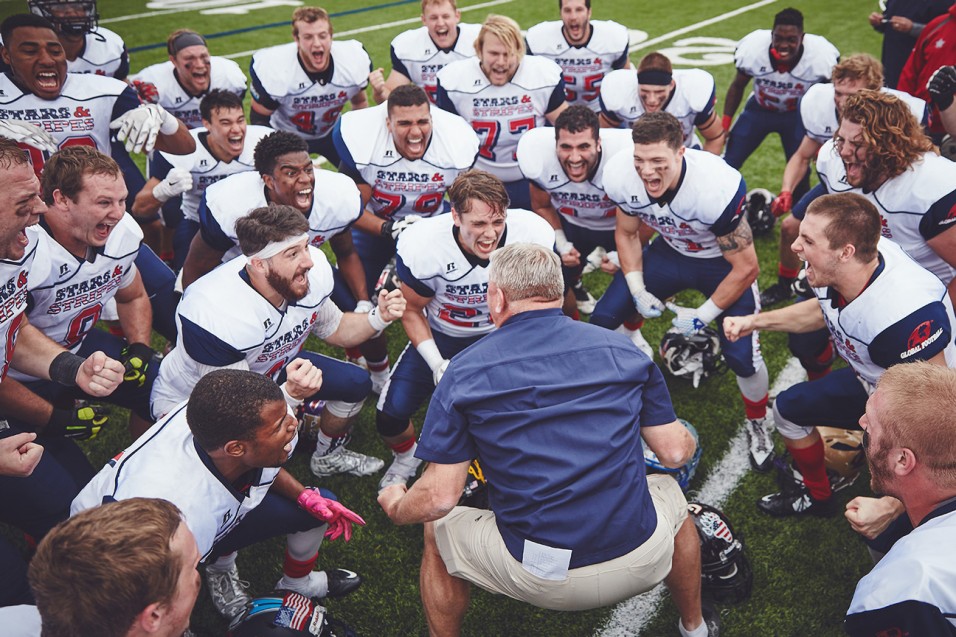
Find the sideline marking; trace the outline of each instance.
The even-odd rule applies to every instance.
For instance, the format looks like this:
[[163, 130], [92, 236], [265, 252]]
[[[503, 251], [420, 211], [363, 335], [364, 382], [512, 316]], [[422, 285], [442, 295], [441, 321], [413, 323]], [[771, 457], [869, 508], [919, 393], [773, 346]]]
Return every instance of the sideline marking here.
[[744, 13], [776, 2], [778, 0], [763, 0], [744, 6], [734, 10], [694, 24], [687, 26], [629, 47], [628, 52], [631, 53], [672, 39], [677, 36], [697, 30], [703, 27], [718, 23]]
[[[693, 499], [720, 508], [742, 478], [750, 471], [749, 456], [749, 446], [745, 430], [741, 428], [731, 440], [728, 450], [718, 463], [712, 467], [702, 487], [693, 494]], [[606, 624], [598, 633], [598, 637], [637, 637], [656, 615], [665, 593], [665, 588], [662, 584], [647, 592], [629, 599], [615, 606]], [[774, 396], [793, 385], [806, 379], [804, 370], [796, 358], [790, 358], [775, 380], [769, 395]], [[767, 416], [772, 419], [772, 413]]]
[[[405, 25], [412, 24], [421, 24], [421, 17], [415, 17], [381, 24], [358, 28], [354, 29], [335, 33], [338, 38]], [[514, 0], [492, 0], [490, 1], [464, 7], [458, 9], [462, 12], [495, 6], [512, 2]], [[261, 49], [254, 49], [221, 56], [230, 59], [249, 57]]]

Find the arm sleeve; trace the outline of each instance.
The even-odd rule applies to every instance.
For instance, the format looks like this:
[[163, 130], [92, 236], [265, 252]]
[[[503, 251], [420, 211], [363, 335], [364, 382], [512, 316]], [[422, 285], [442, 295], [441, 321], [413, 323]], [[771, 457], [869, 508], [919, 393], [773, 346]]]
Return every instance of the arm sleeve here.
[[926, 239], [930, 239], [951, 228], [953, 223], [956, 218], [956, 188], [933, 204], [920, 220], [919, 229], [921, 235]]
[[114, 73], [113, 77], [120, 80], [126, 80], [130, 70], [130, 66], [128, 50], [125, 45], [124, 45], [120, 60], [120, 65]]
[[945, 307], [942, 302], [937, 301], [918, 309], [883, 331], [871, 342], [868, 349], [872, 360], [882, 367], [887, 368], [898, 363], [927, 360], [943, 351], [952, 339], [952, 330]]
[[118, 96], [114, 103], [111, 115], [111, 121], [132, 110], [140, 106], [141, 103], [137, 93], [132, 87], [127, 86]]
[[564, 103], [566, 98], [565, 87], [565, 83], [563, 77], [562, 77], [554, 89], [549, 99], [548, 105], [545, 112], [549, 113], [560, 107], [562, 103]]
[[435, 292], [430, 288], [414, 276], [414, 275], [404, 262], [401, 255], [396, 255], [396, 273], [402, 282], [410, 287], [421, 296], [430, 298], [434, 296]]
[[719, 237], [729, 234], [735, 230], [740, 223], [745, 209], [746, 191], [746, 185], [744, 180], [741, 176], [737, 190], [726, 207], [717, 220], [710, 228], [714, 235]]
[[390, 48], [390, 55], [392, 67], [392, 70], [396, 71], [400, 73], [406, 77], [411, 77], [403, 61], [398, 58], [393, 45]]

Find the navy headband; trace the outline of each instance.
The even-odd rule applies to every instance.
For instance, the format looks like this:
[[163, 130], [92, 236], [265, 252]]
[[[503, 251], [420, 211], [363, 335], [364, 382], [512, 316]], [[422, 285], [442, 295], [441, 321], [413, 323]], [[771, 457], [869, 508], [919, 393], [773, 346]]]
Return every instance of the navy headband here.
[[199, 45], [206, 46], [206, 40], [200, 35], [193, 32], [184, 32], [174, 38], [169, 45], [169, 54], [175, 56], [180, 51], [187, 47]]
[[671, 73], [663, 70], [655, 69], [647, 69], [638, 73], [638, 78], [639, 84], [654, 85], [670, 85], [673, 78]]

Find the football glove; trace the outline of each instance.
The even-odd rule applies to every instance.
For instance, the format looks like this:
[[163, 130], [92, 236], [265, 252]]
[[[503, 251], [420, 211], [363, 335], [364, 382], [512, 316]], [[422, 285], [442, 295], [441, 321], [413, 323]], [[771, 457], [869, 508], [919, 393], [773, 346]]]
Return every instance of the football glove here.
[[352, 312], [357, 313], [367, 314], [373, 310], [374, 306], [370, 300], [361, 300], [356, 303], [356, 306]]
[[0, 136], [28, 145], [52, 154], [58, 150], [57, 143], [53, 137], [43, 129], [36, 125], [26, 121], [11, 119], [2, 119], [0, 123]]
[[693, 308], [681, 307], [671, 302], [667, 302], [666, 307], [677, 315], [672, 321], [672, 325], [677, 329], [686, 337], [693, 336], [705, 327], [707, 323], [702, 318], [699, 314], [699, 308]]
[[191, 190], [193, 186], [192, 176], [189, 170], [177, 167], [170, 170], [165, 179], [155, 186], [152, 192], [154, 198], [163, 203], [174, 197], [178, 196]]
[[933, 101], [940, 111], [947, 110], [952, 104], [954, 100], [954, 92], [956, 92], [956, 67], [952, 66], [942, 66], [933, 73], [927, 84], [927, 88]]
[[776, 197], [771, 205], [771, 212], [776, 218], [784, 215], [792, 209], [793, 200], [792, 191], [781, 191], [779, 195]]
[[307, 487], [297, 498], [297, 504], [315, 518], [328, 524], [328, 528], [325, 534], [330, 540], [334, 540], [341, 536], [347, 543], [351, 538], [353, 524], [366, 525], [364, 519], [337, 501], [323, 497], [316, 487]]
[[121, 350], [120, 362], [124, 365], [124, 372], [123, 381], [131, 384], [137, 387], [142, 387], [146, 381], [148, 368], [153, 356], [155, 355], [155, 351], [147, 345], [142, 343], [133, 343], [128, 345]]
[[73, 409], [54, 409], [50, 419], [44, 431], [46, 435], [61, 436], [76, 440], [87, 440], [96, 438], [102, 428], [108, 422], [109, 409], [103, 406], [90, 404], [85, 401], [77, 401]]
[[635, 307], [640, 314], [646, 318], [655, 318], [661, 316], [666, 306], [654, 295], [647, 290], [644, 284], [643, 272], [637, 271], [631, 271], [624, 276], [633, 300]]
[[133, 87], [136, 91], [141, 101], [148, 104], [156, 104], [159, 100], [159, 91], [155, 84], [139, 80], [133, 80], [131, 83]]
[[397, 221], [392, 219], [387, 220], [383, 225], [381, 229], [381, 236], [386, 237], [390, 236], [395, 241], [403, 231], [423, 218], [419, 215], [411, 214]]
[[124, 114], [110, 122], [109, 128], [117, 131], [116, 136], [119, 141], [125, 142], [126, 151], [136, 153], [143, 152], [150, 153], [154, 148], [158, 134], [170, 135], [176, 132], [179, 126], [179, 121], [162, 107], [157, 104], [144, 104]]

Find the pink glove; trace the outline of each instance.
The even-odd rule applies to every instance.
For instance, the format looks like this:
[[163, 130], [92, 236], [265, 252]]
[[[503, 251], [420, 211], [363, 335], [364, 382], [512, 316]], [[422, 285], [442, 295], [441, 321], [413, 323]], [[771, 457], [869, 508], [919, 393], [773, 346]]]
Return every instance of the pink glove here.
[[333, 541], [343, 535], [347, 543], [352, 538], [352, 524], [366, 525], [363, 518], [335, 500], [328, 499], [322, 496], [317, 488], [308, 487], [297, 498], [298, 505], [317, 519], [327, 523], [329, 528], [324, 535]]

